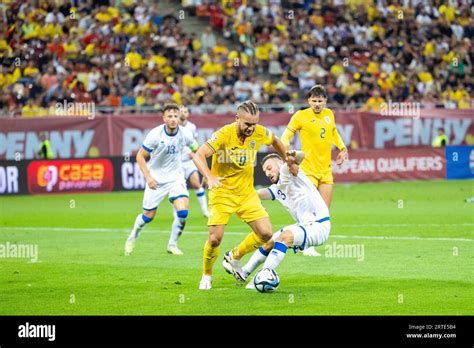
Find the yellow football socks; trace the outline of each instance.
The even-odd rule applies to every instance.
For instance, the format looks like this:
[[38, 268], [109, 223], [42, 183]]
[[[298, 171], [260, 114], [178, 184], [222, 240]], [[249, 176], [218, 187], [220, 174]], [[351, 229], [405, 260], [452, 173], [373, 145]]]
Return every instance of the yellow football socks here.
[[203, 252], [203, 274], [208, 275], [212, 275], [212, 269], [214, 264], [217, 259], [218, 254], [219, 256], [220, 247], [212, 248], [210, 244], [206, 241]]
[[238, 260], [244, 256], [246, 254], [254, 251], [264, 244], [265, 243], [263, 239], [254, 232], [250, 232], [245, 238], [237, 247], [232, 250], [233, 257]]

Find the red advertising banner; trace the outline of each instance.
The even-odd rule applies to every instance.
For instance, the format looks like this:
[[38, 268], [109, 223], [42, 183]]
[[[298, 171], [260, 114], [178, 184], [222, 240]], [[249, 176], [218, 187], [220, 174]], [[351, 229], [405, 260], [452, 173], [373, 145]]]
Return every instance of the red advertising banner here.
[[[112, 115], [98, 116], [92, 119], [81, 117], [55, 117], [0, 119], [0, 160], [12, 160], [35, 159], [40, 143], [40, 132], [46, 132], [51, 144], [55, 158], [78, 158], [91, 157], [130, 156], [135, 154], [149, 130], [162, 123], [162, 115], [143, 115], [133, 114], [117, 116]], [[389, 114], [349, 111], [334, 111], [338, 130], [345, 143], [351, 150], [364, 149], [384, 149], [417, 148], [425, 147], [430, 145], [439, 128], [443, 128], [449, 139], [450, 145], [474, 145], [474, 110], [452, 110], [437, 109], [433, 110], [421, 110], [413, 117], [394, 116]], [[234, 115], [192, 115], [190, 120], [198, 126], [198, 143], [204, 143], [215, 130], [235, 120]], [[261, 113], [260, 122], [274, 132], [277, 136], [281, 136], [293, 114], [287, 113]], [[299, 136], [295, 136], [292, 141], [292, 147], [300, 148]], [[267, 151], [263, 146], [262, 151]]]
[[50, 193], [85, 192], [113, 191], [114, 186], [114, 171], [112, 163], [109, 159], [82, 159], [80, 160], [57, 160], [35, 161], [30, 162], [27, 168], [27, 177], [28, 191], [33, 194]]
[[446, 170], [445, 149], [440, 149], [425, 148], [421, 149], [400, 149], [351, 151], [349, 155], [349, 160], [339, 166], [333, 161], [332, 166], [334, 179], [335, 183], [342, 182], [390, 181], [407, 180], [444, 179], [446, 176]]

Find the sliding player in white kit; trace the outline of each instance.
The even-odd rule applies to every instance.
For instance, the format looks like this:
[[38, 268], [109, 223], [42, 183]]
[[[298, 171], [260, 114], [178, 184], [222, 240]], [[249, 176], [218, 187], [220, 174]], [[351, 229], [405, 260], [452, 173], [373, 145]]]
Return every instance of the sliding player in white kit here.
[[[276, 154], [268, 154], [262, 161], [262, 167], [265, 174], [273, 183], [270, 187], [258, 190], [257, 192], [261, 200], [277, 200], [285, 206], [297, 223], [284, 227], [273, 235], [272, 239], [255, 252], [239, 274], [233, 273], [237, 280], [241, 282], [245, 281], [248, 277], [260, 264], [264, 263], [263, 268], [275, 269], [285, 257], [288, 248], [293, 248], [295, 253], [299, 250], [304, 250], [312, 246], [322, 245], [328, 239], [330, 231], [329, 211], [325, 202], [317, 189], [300, 168], [296, 177], [288, 172], [288, 165]], [[287, 153], [290, 163], [300, 164], [305, 154], [301, 151], [291, 151]], [[247, 288], [254, 288], [253, 280], [247, 284]]]
[[137, 216], [131, 233], [125, 244], [125, 255], [130, 255], [133, 251], [137, 237], [142, 229], [155, 218], [157, 207], [167, 194], [170, 202], [175, 206], [176, 214], [172, 226], [171, 234], [167, 248], [168, 252], [177, 255], [183, 254], [177, 245], [178, 238], [182, 234], [188, 214], [189, 196], [180, 159], [185, 148], [189, 148], [193, 151], [197, 150], [198, 145], [192, 134], [179, 125], [179, 107], [175, 104], [168, 104], [164, 106], [163, 117], [164, 124], [152, 129], [147, 135], [137, 155], [137, 162], [144, 175], [147, 185], [144, 192], [143, 205], [143, 213]]
[[[198, 201], [200, 205], [202, 214], [207, 218], [209, 217], [207, 200], [205, 190], [201, 184], [197, 168], [192, 160], [193, 153], [189, 148], [185, 148], [182, 154], [182, 164], [186, 181], [189, 181], [190, 185], [195, 191]], [[187, 130], [193, 135], [194, 139], [197, 139], [197, 127], [193, 123], [188, 120], [189, 116], [189, 110], [186, 106], [182, 105], [180, 107], [180, 125]]]

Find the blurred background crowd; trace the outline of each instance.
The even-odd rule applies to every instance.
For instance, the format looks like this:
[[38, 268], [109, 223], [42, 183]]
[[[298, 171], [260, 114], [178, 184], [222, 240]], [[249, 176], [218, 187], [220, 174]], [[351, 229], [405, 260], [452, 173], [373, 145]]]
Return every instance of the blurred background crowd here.
[[0, 116], [37, 116], [54, 115], [56, 104], [65, 102], [94, 103], [103, 112], [137, 112], [158, 110], [166, 102], [190, 105], [193, 113], [232, 113], [235, 103], [247, 99], [268, 105], [267, 111], [283, 111], [305, 103], [305, 92], [317, 82], [327, 87], [331, 107], [338, 108], [377, 111], [383, 102], [417, 102], [428, 108], [473, 108], [473, 3], [466, 0], [429, 0], [395, 1], [330, 0], [324, 1], [298, 0], [197, 0], [169, 1], [125, 0], [77, 1], [57, 0], [35, 1], [3, 0], [0, 6]]

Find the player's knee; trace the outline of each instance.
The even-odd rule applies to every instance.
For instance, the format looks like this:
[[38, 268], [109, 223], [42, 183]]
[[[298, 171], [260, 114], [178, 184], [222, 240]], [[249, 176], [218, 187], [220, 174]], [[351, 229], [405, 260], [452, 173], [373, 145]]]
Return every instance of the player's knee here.
[[261, 239], [266, 243], [270, 241], [271, 241], [272, 237], [272, 235], [273, 235], [271, 230], [269, 231], [265, 231], [260, 234]]
[[216, 235], [211, 234], [209, 237], [209, 243], [213, 248], [218, 247], [221, 243], [221, 237], [220, 237]]
[[262, 248], [264, 251], [269, 252], [273, 249], [274, 243], [273, 239], [271, 239], [263, 245]]
[[286, 230], [282, 232], [278, 238], [277, 241], [289, 246], [293, 243], [293, 234], [290, 230]]

